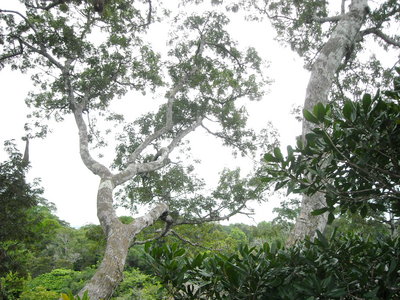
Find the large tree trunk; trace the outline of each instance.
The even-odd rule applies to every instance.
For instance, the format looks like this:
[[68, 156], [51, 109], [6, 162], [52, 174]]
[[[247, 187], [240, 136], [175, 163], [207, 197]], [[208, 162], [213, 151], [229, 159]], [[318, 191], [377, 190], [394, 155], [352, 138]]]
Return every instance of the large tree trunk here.
[[114, 185], [112, 179], [105, 178], [101, 180], [97, 197], [97, 210], [100, 223], [106, 235], [107, 241], [104, 257], [95, 274], [80, 292], [79, 295], [82, 296], [86, 290], [91, 300], [109, 299], [123, 278], [123, 272], [129, 248], [135, 236], [143, 229], [149, 226], [156, 221], [159, 217], [168, 212], [168, 207], [164, 204], [159, 204], [148, 212], [145, 216], [137, 218], [130, 224], [122, 224], [115, 213], [113, 206], [113, 193]]
[[[368, 9], [367, 0], [352, 0], [348, 12], [342, 16], [332, 34], [330, 38], [322, 49], [313, 66], [309, 83], [307, 88], [304, 109], [311, 110], [319, 102], [326, 104], [328, 103], [328, 96], [336, 73], [348, 51], [353, 48], [353, 45], [356, 41], [359, 35], [361, 27], [364, 22]], [[327, 214], [312, 217], [311, 212], [315, 210], [326, 206], [324, 195], [320, 193], [317, 193], [311, 197], [303, 196], [300, 213], [297, 219], [288, 241], [289, 245], [308, 236], [313, 239], [316, 230], [323, 232], [327, 222]], [[302, 130], [303, 140], [306, 134], [310, 132], [312, 128], [312, 124], [304, 120]]]
[[101, 264], [95, 274], [80, 293], [81, 296], [87, 290], [91, 300], [98, 299], [109, 299], [123, 278], [123, 272], [128, 251], [131, 241], [131, 237], [127, 236], [126, 231], [120, 226], [112, 230], [107, 239], [107, 244], [103, 260], [102, 260]]

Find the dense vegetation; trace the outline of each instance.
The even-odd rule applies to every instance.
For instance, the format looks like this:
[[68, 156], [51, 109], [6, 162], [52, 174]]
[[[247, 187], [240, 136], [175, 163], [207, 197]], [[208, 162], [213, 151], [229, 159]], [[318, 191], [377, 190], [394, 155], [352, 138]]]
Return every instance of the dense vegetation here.
[[[147, 29], [152, 22], [169, 17], [170, 12], [159, 7], [154, 11], [152, 0], [143, 1], [134, 7], [129, 0], [107, 1], [62, 0], [58, 1], [25, 0], [23, 13], [12, 10], [0, 10], [0, 70], [7, 65], [16, 70], [32, 71], [37, 90], [29, 94], [27, 102], [33, 110], [31, 118], [41, 120], [53, 118], [60, 122], [68, 114], [74, 116], [79, 133], [81, 159], [88, 169], [100, 178], [97, 200], [100, 224], [73, 228], [55, 215], [55, 207], [42, 196], [42, 189], [37, 181], [31, 183], [25, 178], [30, 163], [17, 150], [12, 140], [5, 143], [9, 159], [0, 163], [0, 299], [86, 299], [175, 299], [400, 299], [400, 244], [399, 236], [400, 198], [399, 180], [400, 176], [400, 68], [384, 69], [372, 57], [366, 67], [358, 65], [354, 57], [361, 48], [363, 38], [373, 33], [389, 46], [399, 47], [398, 36], [390, 37], [382, 33], [383, 24], [400, 14], [398, 1], [388, 0], [372, 12], [365, 1], [352, 1], [347, 14], [342, 0], [341, 16], [328, 17], [327, 1], [266, 1], [264, 10], [258, 1], [249, 1], [259, 13], [278, 12], [278, 16], [268, 16], [284, 39], [311, 64], [319, 61], [314, 49], [329, 54], [334, 46], [325, 40], [338, 42], [344, 35], [333, 26], [320, 26], [326, 22], [346, 23], [352, 15], [358, 15], [358, 26], [347, 26], [359, 40], [338, 47], [337, 67], [328, 71], [336, 74], [334, 87], [328, 103], [328, 84], [323, 101], [302, 113], [307, 128], [295, 147], [287, 146], [287, 155], [279, 147], [265, 154], [254, 174], [242, 179], [238, 170], [222, 172], [218, 186], [210, 193], [204, 193], [204, 182], [194, 176], [192, 160], [172, 162], [170, 155], [176, 147], [186, 154], [190, 147], [183, 139], [198, 127], [220, 139], [236, 153], [255, 155], [257, 142], [272, 150], [274, 142], [266, 141], [246, 126], [247, 116], [245, 107], [237, 106], [237, 99], [258, 100], [264, 95], [266, 81], [261, 59], [253, 48], [241, 49], [226, 30], [230, 18], [215, 11], [174, 19], [175, 31], [169, 43], [168, 59], [157, 53], [146, 42]], [[116, 140], [115, 159], [109, 167], [95, 160], [90, 146], [104, 146], [100, 131], [88, 111], [117, 125], [124, 118], [109, 111], [110, 102], [126, 94], [129, 90], [162, 94], [159, 109], [124, 125]], [[276, 210], [277, 218], [251, 226], [245, 224], [223, 225], [217, 223], [239, 212], [244, 213], [249, 200], [263, 200], [264, 190], [287, 188], [287, 198], [292, 193], [318, 200], [318, 209], [302, 216], [304, 200], [298, 218], [311, 225], [315, 238], [306, 233], [306, 239], [284, 246], [299, 210], [299, 198], [289, 198]], [[138, 205], [155, 204], [143, 217], [116, 217], [115, 204], [134, 208]], [[27, 126], [27, 146], [30, 138], [45, 137], [47, 125], [37, 122], [33, 129]], [[327, 215], [328, 225], [324, 232], [316, 231], [311, 216]], [[95, 44], [90, 34], [100, 31], [104, 39]], [[374, 95], [361, 93], [371, 87], [377, 89]], [[298, 41], [298, 32], [312, 34]], [[360, 31], [364, 21], [371, 28]], [[318, 87], [315, 94], [322, 97]], [[362, 73], [368, 69], [373, 75]]]

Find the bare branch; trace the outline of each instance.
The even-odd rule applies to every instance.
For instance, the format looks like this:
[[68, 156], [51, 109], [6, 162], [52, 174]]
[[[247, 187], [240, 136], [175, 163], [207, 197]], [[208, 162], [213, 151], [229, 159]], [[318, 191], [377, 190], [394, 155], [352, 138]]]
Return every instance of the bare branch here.
[[227, 220], [233, 216], [237, 214], [251, 215], [252, 213], [241, 212], [245, 207], [246, 209], [246, 202], [228, 214], [224, 216], [217, 216], [202, 218], [195, 219], [191, 220], [187, 220], [177, 221], [175, 223], [176, 226], [181, 225], [186, 225], [201, 224], [207, 222], [215, 222]]
[[341, 7], [341, 14], [345, 14], [345, 4], [346, 0], [342, 0]]
[[[146, 214], [142, 217], [140, 217], [134, 220], [131, 224], [127, 225], [132, 236], [133, 237], [140, 232], [145, 228], [149, 227], [151, 225], [161, 217], [166, 214], [167, 214], [169, 210], [168, 206], [164, 203], [159, 203]], [[167, 226], [169, 226], [168, 224], [167, 222]]]
[[313, 22], [314, 21], [321, 24], [323, 23], [332, 22], [336, 22], [340, 21], [343, 17], [343, 15], [337, 15], [339, 16], [335, 16], [320, 18], [313, 18]]
[[165, 217], [162, 216], [164, 215], [160, 216], [160, 219], [164, 220], [166, 224], [164, 228], [158, 236], [146, 240], [138, 241], [133, 241], [132, 245], [141, 245], [158, 240], [167, 236], [171, 233], [171, 229], [173, 225], [173, 221], [169, 215], [165, 215], [167, 216]]
[[55, 7], [68, 1], [64, 0], [50, 0], [51, 3], [47, 5], [42, 5], [36, 6], [29, 4], [26, 0], [25, 3], [26, 7], [37, 9], [47, 10], [47, 11], [54, 7]]
[[33, 52], [37, 53], [37, 54], [41, 55], [46, 58], [55, 66], [61, 70], [65, 69], [63, 68], [65, 67], [52, 56], [47, 52], [45, 47], [44, 46], [40, 44], [40, 49], [37, 48], [31, 45], [20, 38], [18, 38], [19, 41], [29, 49]]
[[73, 109], [75, 118], [79, 133], [80, 155], [82, 160], [87, 168], [96, 175], [100, 176], [102, 178], [109, 177], [113, 176], [109, 169], [102, 164], [95, 160], [91, 155], [89, 150], [88, 133], [86, 124], [83, 118], [82, 108]]
[[0, 55], [0, 62], [13, 57], [23, 54], [23, 49], [24, 51], [23, 45], [20, 40], [21, 39], [17, 39], [19, 44], [19, 50], [13, 53], [8, 54], [4, 54]]
[[369, 34], [373, 34], [382, 39], [386, 43], [396, 47], [400, 47], [400, 41], [398, 41], [392, 38], [385, 34], [378, 28], [368, 28], [370, 29], [363, 30], [361, 33], [362, 36], [365, 36]]
[[116, 186], [122, 184], [137, 174], [151, 172], [159, 169], [163, 167], [169, 163], [168, 155], [169, 155], [181, 140], [200, 125], [203, 119], [202, 117], [199, 117], [195, 123], [178, 133], [168, 146], [163, 148], [159, 151], [157, 160], [144, 163], [134, 164], [129, 164], [128, 167], [119, 173], [113, 176], [113, 179]]
[[222, 251], [222, 249], [214, 249], [207, 247], [204, 246], [198, 243], [195, 243], [189, 240], [184, 238], [177, 233], [173, 230], [171, 230], [171, 234], [173, 235], [183, 242], [188, 244], [194, 247], [197, 247], [202, 248], [206, 250], [213, 251]]
[[168, 148], [169, 154], [177, 145], [177, 144], [181, 142], [183, 138], [184, 138], [191, 132], [201, 125], [204, 118], [203, 116], [199, 116], [195, 122], [190, 126], [180, 132], [172, 141], [167, 148]]

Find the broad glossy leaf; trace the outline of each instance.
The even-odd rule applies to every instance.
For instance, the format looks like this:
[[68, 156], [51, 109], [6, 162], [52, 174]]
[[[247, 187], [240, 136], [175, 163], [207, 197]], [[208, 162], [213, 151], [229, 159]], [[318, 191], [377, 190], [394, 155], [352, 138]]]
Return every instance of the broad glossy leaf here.
[[281, 181], [276, 184], [275, 187], [275, 191], [279, 190], [281, 188], [286, 185], [289, 181], [290, 180], [284, 180], [286, 181]]
[[304, 109], [303, 111], [303, 115], [306, 120], [312, 123], [317, 124], [319, 123], [318, 118], [313, 114], [307, 110]]
[[346, 101], [346, 103], [344, 105], [343, 109], [343, 113], [344, 117], [348, 120], [352, 120], [352, 116], [354, 109], [352, 103], [350, 101]]
[[326, 115], [326, 110], [323, 104], [322, 103], [318, 103], [318, 104], [314, 106], [313, 110], [313, 114], [315, 115], [319, 122], [323, 122], [324, 121], [325, 113]]
[[372, 99], [370, 94], [366, 94], [363, 96], [362, 103], [362, 104], [364, 111], [369, 111], [370, 106], [371, 108]]
[[333, 220], [334, 222], [335, 217], [333, 213], [331, 211], [328, 216], [328, 221], [327, 222], [329, 225], [332, 224]]
[[327, 248], [329, 247], [329, 243], [325, 236], [318, 230], [316, 231], [318, 238], [318, 240], [323, 247]]
[[266, 153], [264, 156], [264, 160], [267, 162], [279, 162], [279, 160], [270, 153]]
[[282, 153], [279, 147], [275, 147], [274, 150], [274, 154], [277, 159], [281, 162], [285, 161], [284, 160]]
[[365, 205], [361, 208], [360, 213], [361, 217], [364, 218], [366, 217], [368, 212], [368, 208], [367, 205]]

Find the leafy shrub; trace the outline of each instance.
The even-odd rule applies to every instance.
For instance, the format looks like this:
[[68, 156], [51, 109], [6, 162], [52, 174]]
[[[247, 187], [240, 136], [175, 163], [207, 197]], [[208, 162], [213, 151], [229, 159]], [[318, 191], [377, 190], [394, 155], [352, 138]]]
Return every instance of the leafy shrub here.
[[152, 300], [163, 299], [164, 295], [161, 290], [161, 284], [154, 277], [145, 274], [138, 270], [134, 268], [124, 272], [124, 279], [116, 290], [112, 299], [119, 300], [132, 300], [136, 299], [145, 300]]
[[23, 290], [25, 283], [26, 279], [23, 277], [21, 277], [18, 273], [10, 272], [5, 275], [5, 276], [0, 278], [0, 299], [6, 299], [10, 300], [17, 299]]
[[400, 202], [398, 198], [400, 170], [398, 160], [400, 153], [400, 68], [396, 68], [398, 75], [394, 80], [392, 89], [384, 92], [377, 91], [376, 95], [365, 94], [360, 101], [345, 101], [343, 107], [338, 107], [336, 102], [326, 105], [319, 103], [311, 111], [303, 110], [304, 118], [314, 126], [310, 133], [306, 134], [304, 139], [299, 138], [296, 147], [287, 146], [287, 156], [284, 157], [280, 148], [276, 148], [264, 156], [265, 166], [265, 176], [260, 179], [267, 184], [275, 183], [275, 191], [286, 186], [288, 194], [293, 193], [312, 195], [319, 191], [325, 194], [326, 206], [313, 212], [316, 215], [328, 212], [328, 220], [330, 224], [335, 218], [336, 209], [339, 208], [341, 213], [349, 212], [354, 213], [358, 212], [362, 218], [379, 213], [389, 213], [400, 218]]
[[73, 293], [77, 293], [83, 288], [84, 284], [87, 280], [91, 278], [95, 270], [89, 268], [83, 271], [77, 271], [66, 269], [56, 269], [48, 273], [43, 274], [33, 279], [27, 283], [27, 291], [32, 291], [39, 287], [43, 287], [47, 290], [55, 292], [59, 295], [64, 292], [70, 291]]
[[400, 297], [400, 239], [387, 237], [377, 240], [369, 240], [360, 236], [350, 235], [328, 240], [320, 233], [318, 239], [301, 243], [291, 248], [286, 249], [278, 243], [266, 244], [258, 248], [245, 245], [240, 247], [235, 255], [228, 256], [206, 253], [200, 254], [194, 258], [184, 257], [185, 249], [174, 246], [147, 247], [148, 259], [157, 275], [164, 282], [167, 289], [174, 295], [175, 299], [199, 299], [203, 297], [213, 299], [355, 299], [356, 297], [364, 299], [396, 299]]
[[45, 287], [39, 286], [30, 290], [22, 292], [19, 298], [21, 300], [39, 300], [37, 299], [44, 300], [55, 300], [59, 299], [59, 293], [53, 291], [49, 291], [44, 288]]
[[85, 291], [81, 299], [80, 295], [79, 297], [78, 295], [76, 296], [73, 295], [72, 292], [70, 292], [67, 294], [63, 293], [61, 294], [61, 298], [64, 300], [90, 300], [89, 295], [88, 297], [88, 293], [89, 292]]

